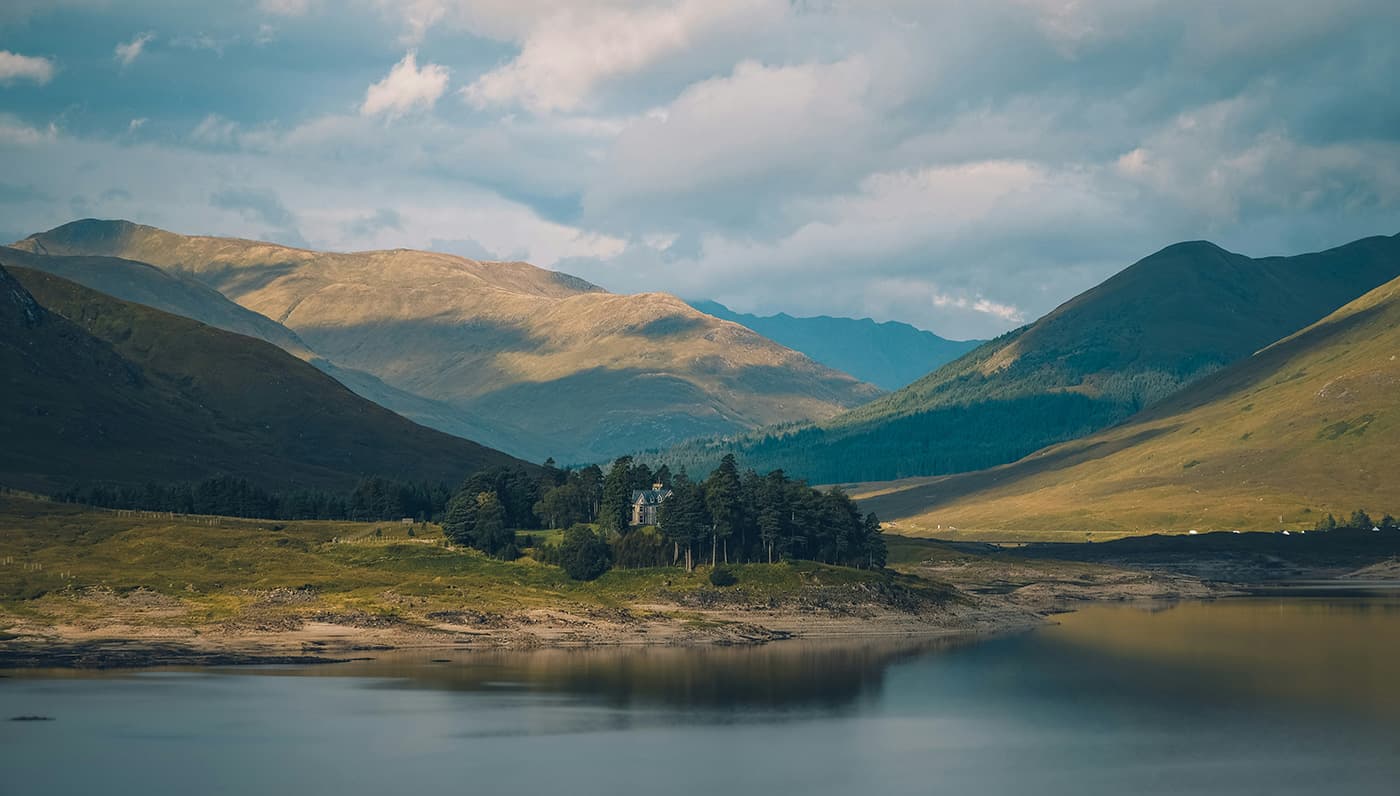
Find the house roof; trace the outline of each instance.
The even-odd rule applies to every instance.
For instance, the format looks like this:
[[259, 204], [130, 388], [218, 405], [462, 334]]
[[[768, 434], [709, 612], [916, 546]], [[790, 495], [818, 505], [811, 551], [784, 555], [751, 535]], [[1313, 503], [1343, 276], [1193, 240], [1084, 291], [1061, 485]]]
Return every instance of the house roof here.
[[672, 490], [668, 488], [664, 488], [659, 490], [634, 490], [632, 494], [632, 504], [635, 505], [640, 502], [644, 505], [658, 505], [672, 494]]

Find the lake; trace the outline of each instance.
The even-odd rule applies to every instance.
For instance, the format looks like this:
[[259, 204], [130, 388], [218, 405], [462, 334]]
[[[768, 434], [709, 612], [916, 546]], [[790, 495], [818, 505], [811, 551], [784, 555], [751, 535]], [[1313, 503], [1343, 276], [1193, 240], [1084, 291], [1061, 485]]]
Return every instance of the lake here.
[[1060, 625], [1005, 639], [844, 643], [787, 642], [752, 648], [556, 650], [510, 653], [388, 654], [371, 661], [308, 667], [106, 673], [10, 672], [0, 683], [0, 719], [29, 714], [54, 717], [46, 722], [0, 721], [0, 794], [617, 794], [1168, 794], [1396, 794], [1400, 781], [1400, 595], [1269, 597], [1161, 606], [1097, 606], [1059, 617]]

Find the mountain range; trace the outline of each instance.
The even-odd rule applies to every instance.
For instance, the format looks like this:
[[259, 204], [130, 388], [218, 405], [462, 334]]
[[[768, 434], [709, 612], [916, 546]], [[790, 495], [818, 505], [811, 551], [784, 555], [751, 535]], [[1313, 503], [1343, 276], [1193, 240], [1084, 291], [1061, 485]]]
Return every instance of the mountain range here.
[[[367, 474], [438, 482], [522, 458], [588, 461], [646, 447], [664, 449], [643, 458], [703, 472], [729, 451], [750, 468], [851, 487], [864, 504], [907, 533], [930, 533], [948, 525], [993, 530], [1144, 530], [1308, 525], [1327, 511], [1384, 510], [1398, 472], [1387, 463], [1400, 425], [1391, 408], [1400, 382], [1400, 237], [1373, 237], [1315, 254], [1252, 259], [1201, 241], [1173, 245], [1139, 261], [1027, 326], [985, 343], [953, 343], [904, 325], [828, 318], [756, 317], [659, 293], [618, 296], [573, 277], [521, 263], [487, 263], [427, 251], [324, 253], [235, 239], [184, 236], [126, 222], [81, 221], [0, 248], [0, 362], [5, 365], [0, 483], [44, 492], [92, 481], [136, 483], [235, 475], [274, 486], [346, 487]], [[947, 346], [977, 346], [891, 394], [821, 363], [872, 350], [865, 377], [879, 382], [917, 358], [952, 356]]]
[[690, 301], [695, 309], [712, 316], [737, 323], [780, 344], [801, 352], [820, 363], [887, 390], [897, 390], [975, 348], [983, 342], [979, 340], [960, 341], [950, 340], [902, 322], [877, 322], [869, 318], [857, 319], [830, 316], [796, 317], [783, 313], [765, 316], [734, 312], [724, 305], [714, 301]]
[[821, 422], [770, 428], [725, 439], [700, 440], [648, 457], [701, 470], [730, 451], [759, 471], [777, 468], [821, 483], [871, 481], [971, 471], [1014, 461], [1048, 445], [1082, 437], [1122, 421], [1200, 379], [1316, 321], [1351, 300], [1400, 275], [1400, 236], [1367, 238], [1327, 251], [1290, 257], [1250, 258], [1202, 241], [1177, 244], [1146, 257], [1031, 324], [989, 342], [898, 391]]
[[267, 327], [255, 334], [314, 362], [361, 394], [421, 423], [466, 436], [531, 460], [593, 461], [636, 448], [672, 444], [697, 435], [732, 433], [776, 422], [827, 418], [879, 395], [878, 388], [814, 362], [739, 325], [708, 316], [667, 294], [615, 295], [574, 277], [517, 262], [483, 262], [441, 253], [401, 250], [354, 253], [325, 253], [237, 239], [181, 235], [124, 221], [77, 221], [14, 243], [15, 248], [40, 256], [117, 258], [154, 266], [176, 280], [190, 280], [287, 329], [286, 334]]
[[1400, 436], [1400, 281], [1395, 279], [1349, 303], [1318, 322], [1200, 380], [1125, 423], [1090, 436], [1044, 449], [1015, 463], [974, 473], [858, 487], [863, 504], [907, 533], [934, 533], [951, 526], [989, 530], [1117, 530], [1126, 531], [1309, 528], [1329, 512], [1344, 518], [1359, 507], [1376, 515], [1400, 510], [1400, 460], [1394, 455]]
[[0, 400], [0, 483], [47, 493], [90, 482], [140, 484], [149, 481], [186, 481], [233, 475], [274, 489], [295, 486], [349, 490], [360, 477], [373, 475], [420, 481], [457, 483], [465, 474], [496, 465], [525, 465], [521, 461], [475, 443], [423, 427], [358, 396], [322, 372], [273, 345], [139, 304], [122, 301], [51, 274], [13, 265], [10, 253], [0, 251], [0, 361], [5, 380]]

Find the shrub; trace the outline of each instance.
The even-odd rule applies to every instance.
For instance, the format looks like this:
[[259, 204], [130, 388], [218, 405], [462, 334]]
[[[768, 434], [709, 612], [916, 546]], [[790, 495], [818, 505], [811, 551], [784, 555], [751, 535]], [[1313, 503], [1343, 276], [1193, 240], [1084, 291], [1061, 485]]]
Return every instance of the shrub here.
[[737, 578], [731, 569], [723, 565], [713, 567], [709, 575], [709, 580], [712, 585], [719, 587], [725, 587], [733, 585], [737, 583]]
[[566, 531], [559, 546], [559, 554], [560, 564], [571, 579], [582, 581], [594, 580], [608, 570], [611, 564], [611, 547], [587, 525], [575, 525]]

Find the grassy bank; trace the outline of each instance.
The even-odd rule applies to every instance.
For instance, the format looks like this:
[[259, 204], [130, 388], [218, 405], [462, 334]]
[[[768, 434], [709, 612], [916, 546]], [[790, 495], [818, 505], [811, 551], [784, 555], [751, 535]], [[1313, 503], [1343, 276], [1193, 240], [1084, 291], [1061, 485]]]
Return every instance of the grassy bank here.
[[372, 626], [375, 622], [429, 628], [445, 623], [490, 624], [501, 617], [533, 610], [625, 611], [637, 606], [674, 606], [677, 611], [705, 606], [834, 607], [867, 603], [914, 610], [947, 602], [955, 593], [941, 583], [904, 575], [861, 571], [806, 562], [735, 566], [738, 584], [721, 590], [710, 585], [704, 568], [690, 574], [676, 568], [610, 571], [593, 583], [571, 582], [560, 568], [537, 563], [528, 557], [512, 562], [496, 561], [474, 551], [448, 547], [438, 526], [317, 521], [281, 522], [107, 511], [0, 495], [0, 631], [21, 623], [30, 626], [133, 624], [145, 627], [271, 629], [308, 618]]

